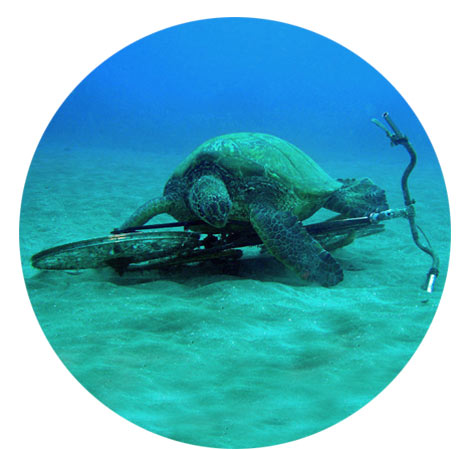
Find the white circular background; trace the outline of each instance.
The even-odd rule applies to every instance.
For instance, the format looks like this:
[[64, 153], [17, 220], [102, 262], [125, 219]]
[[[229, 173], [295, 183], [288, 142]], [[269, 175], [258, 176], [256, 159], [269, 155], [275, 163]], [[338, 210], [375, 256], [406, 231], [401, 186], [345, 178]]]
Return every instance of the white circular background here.
[[470, 439], [466, 431], [469, 399], [468, 379], [469, 305], [466, 270], [468, 266], [468, 183], [469, 159], [466, 107], [469, 102], [469, 70], [465, 65], [470, 37], [463, 1], [432, 2], [395, 0], [386, 2], [364, 0], [317, 2], [292, 0], [288, 2], [183, 0], [173, 2], [104, 0], [58, 1], [12, 1], [2, 12], [1, 122], [2, 246], [5, 251], [1, 260], [2, 291], [0, 328], [2, 346], [1, 395], [3, 418], [0, 440], [2, 448], [69, 449], [177, 449], [189, 446], [153, 434], [125, 420], [110, 410], [85, 390], [60, 362], [40, 328], [28, 299], [21, 271], [18, 241], [19, 212], [23, 187], [31, 159], [41, 136], [58, 107], [81, 80], [112, 54], [142, 37], [167, 27], [198, 19], [232, 16], [272, 19], [307, 28], [335, 41], [354, 52], [378, 70], [406, 99], [429, 135], [440, 162], [448, 188], [452, 225], [452, 251], [446, 287], [433, 323], [417, 352], [394, 381], [376, 398], [352, 416], [336, 425], [313, 436], [281, 446], [290, 449], [314, 448], [325, 450], [342, 448], [367, 450], [406, 448], [470, 448]]

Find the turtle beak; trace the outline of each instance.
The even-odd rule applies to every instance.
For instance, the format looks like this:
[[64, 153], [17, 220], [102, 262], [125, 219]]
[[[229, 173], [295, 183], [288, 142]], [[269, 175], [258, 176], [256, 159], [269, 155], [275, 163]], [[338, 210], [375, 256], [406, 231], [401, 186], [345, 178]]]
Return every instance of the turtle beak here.
[[206, 203], [203, 207], [203, 219], [209, 224], [217, 228], [222, 228], [226, 226], [231, 208], [232, 204], [230, 198], [226, 199], [219, 199]]

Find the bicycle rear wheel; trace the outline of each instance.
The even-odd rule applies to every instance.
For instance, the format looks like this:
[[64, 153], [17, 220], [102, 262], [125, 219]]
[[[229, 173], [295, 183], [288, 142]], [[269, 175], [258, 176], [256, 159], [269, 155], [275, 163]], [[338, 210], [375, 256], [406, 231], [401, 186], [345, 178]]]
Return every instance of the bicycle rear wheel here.
[[182, 255], [200, 246], [200, 234], [192, 232], [176, 232], [142, 232], [131, 234], [120, 234], [80, 241], [51, 248], [33, 255], [31, 261], [34, 268], [52, 270], [73, 270], [95, 268], [110, 266], [115, 267], [177, 255]]

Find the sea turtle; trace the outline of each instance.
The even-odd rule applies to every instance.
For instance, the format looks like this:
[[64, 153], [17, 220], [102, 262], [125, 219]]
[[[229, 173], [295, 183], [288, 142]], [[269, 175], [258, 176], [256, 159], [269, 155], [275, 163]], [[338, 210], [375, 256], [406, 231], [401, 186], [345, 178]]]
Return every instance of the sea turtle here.
[[148, 201], [139, 208], [122, 224], [121, 229], [143, 225], [156, 214], [167, 213], [181, 221], [202, 219], [215, 232], [230, 230], [230, 220], [243, 221], [249, 229], [251, 224], [271, 254], [302, 278], [309, 281], [315, 280], [325, 286], [333, 286], [343, 279], [342, 269], [335, 259], [311, 236], [303, 228], [300, 221], [307, 219], [323, 207], [350, 217], [362, 216], [388, 208], [385, 192], [367, 179], [357, 180], [334, 180], [308, 156], [295, 146], [275, 136], [258, 133], [242, 132], [215, 137], [203, 143], [177, 167], [165, 186], [163, 196]]

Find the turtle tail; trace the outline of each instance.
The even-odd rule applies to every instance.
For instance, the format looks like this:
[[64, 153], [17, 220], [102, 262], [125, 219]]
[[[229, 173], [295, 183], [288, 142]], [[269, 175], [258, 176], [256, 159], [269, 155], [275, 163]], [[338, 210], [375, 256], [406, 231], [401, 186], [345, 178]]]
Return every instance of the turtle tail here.
[[358, 180], [354, 179], [339, 179], [338, 181], [342, 182], [343, 186], [329, 197], [324, 206], [326, 208], [344, 215], [348, 217], [355, 217], [366, 216], [372, 213], [390, 209], [387, 201], [385, 191], [376, 185], [368, 178]]

